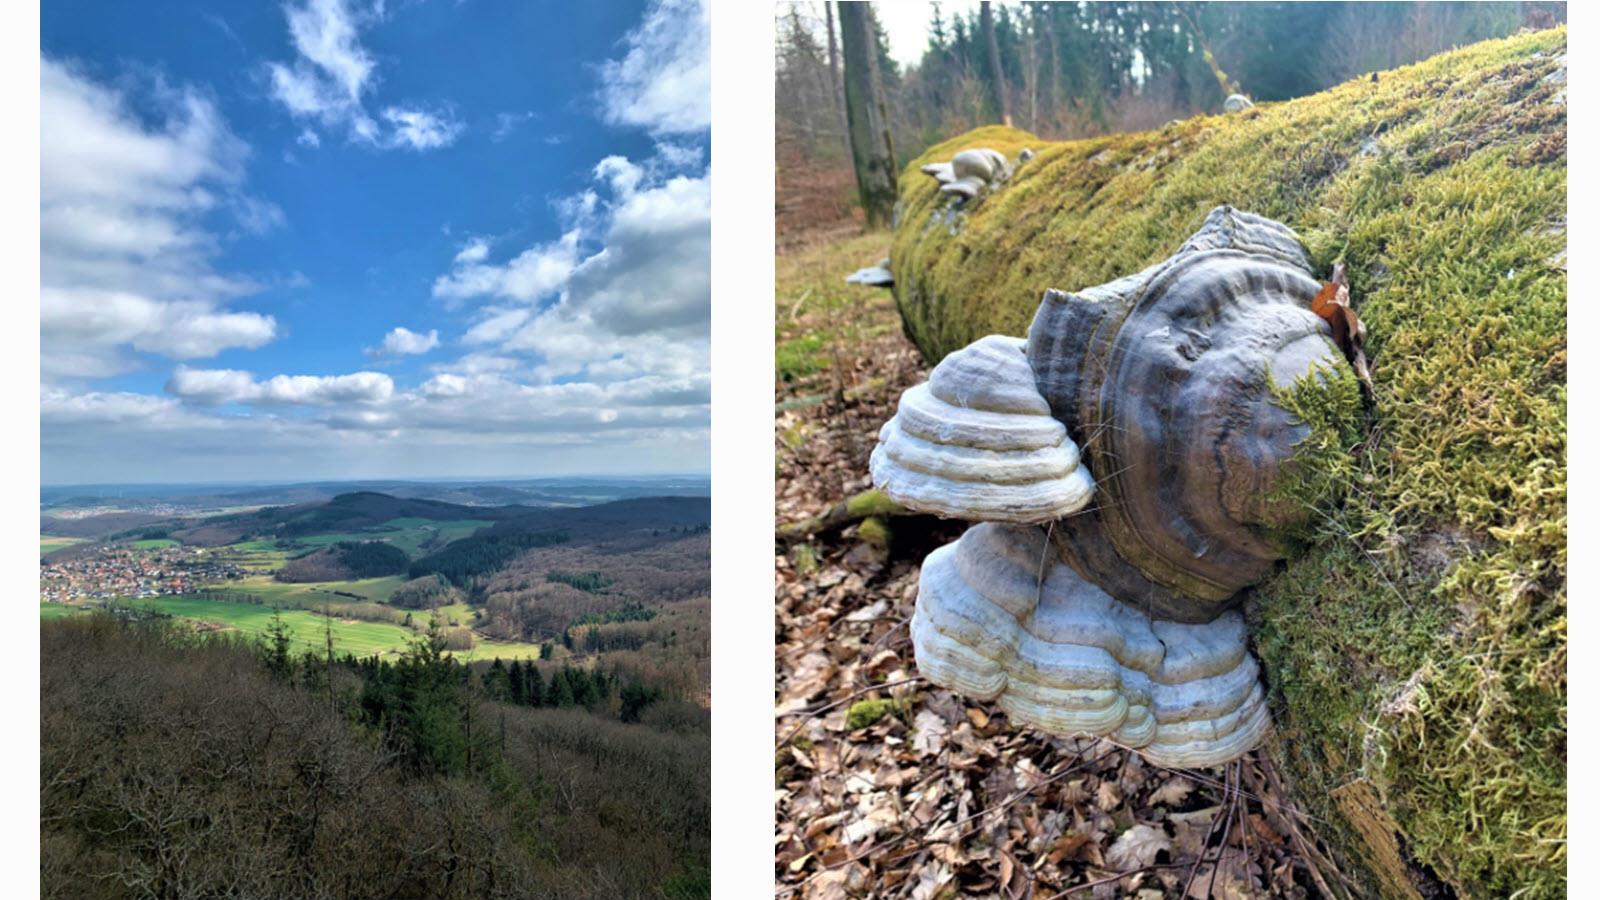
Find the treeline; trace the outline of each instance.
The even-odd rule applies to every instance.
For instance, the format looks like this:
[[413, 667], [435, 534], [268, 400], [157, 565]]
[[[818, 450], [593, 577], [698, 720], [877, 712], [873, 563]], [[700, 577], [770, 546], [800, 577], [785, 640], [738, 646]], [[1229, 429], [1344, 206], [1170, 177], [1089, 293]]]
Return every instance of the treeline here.
[[473, 578], [493, 572], [528, 549], [565, 543], [570, 538], [565, 531], [525, 531], [509, 529], [490, 531], [454, 541], [442, 549], [419, 559], [408, 567], [410, 578], [417, 578], [437, 573], [459, 587], [467, 587]]
[[662, 690], [647, 685], [640, 679], [597, 668], [591, 670], [564, 665], [546, 679], [537, 665], [516, 660], [508, 667], [497, 657], [481, 677], [484, 691], [491, 699], [520, 706], [564, 708], [581, 707], [592, 712], [610, 712], [625, 722], [637, 722], [648, 707], [664, 698]]
[[[1565, 3], [1553, 2], [1308, 2], [1145, 3], [1120, 2], [983, 4], [984, 9], [950, 16], [931, 6], [929, 40], [917, 64], [902, 68], [889, 56], [886, 33], [877, 24], [875, 61], [899, 167], [932, 144], [980, 125], [1008, 122], [1046, 138], [1067, 138], [1152, 127], [1201, 112], [1219, 112], [1227, 94], [1241, 91], [1260, 103], [1312, 94], [1361, 74], [1407, 64], [1462, 44], [1510, 34], [1520, 27], [1549, 27], [1566, 20]], [[848, 167], [835, 7], [814, 3], [789, 5], [778, 18], [777, 95], [778, 143], [799, 148], [806, 158]]]
[[604, 593], [607, 588], [614, 584], [614, 580], [599, 572], [576, 573], [554, 570], [546, 574], [547, 582], [562, 583], [586, 592], [596, 594]]
[[621, 607], [598, 614], [587, 614], [573, 621], [568, 628], [580, 626], [642, 621], [648, 621], [656, 617], [657, 611], [637, 602], [631, 601]]
[[394, 606], [409, 609], [430, 609], [459, 602], [462, 593], [440, 574], [428, 574], [408, 580], [395, 590], [389, 599], [389, 603]]
[[228, 636], [201, 637], [167, 621], [122, 622], [102, 614], [41, 623], [41, 874], [44, 897], [216, 896], [464, 897], [701, 897], [709, 893], [709, 745], [706, 733], [665, 730], [613, 720], [583, 710], [576, 690], [598, 710], [623, 709], [639, 688], [608, 674], [603, 689], [563, 671], [558, 681], [574, 694], [571, 705], [502, 703], [500, 678], [485, 680], [444, 654], [437, 640], [419, 640], [397, 661], [335, 659], [330, 652], [292, 655], [288, 633], [280, 628], [259, 644]]
[[343, 541], [289, 560], [273, 575], [276, 581], [292, 583], [355, 580], [390, 576], [405, 573], [410, 565], [410, 557], [399, 548], [382, 541]]

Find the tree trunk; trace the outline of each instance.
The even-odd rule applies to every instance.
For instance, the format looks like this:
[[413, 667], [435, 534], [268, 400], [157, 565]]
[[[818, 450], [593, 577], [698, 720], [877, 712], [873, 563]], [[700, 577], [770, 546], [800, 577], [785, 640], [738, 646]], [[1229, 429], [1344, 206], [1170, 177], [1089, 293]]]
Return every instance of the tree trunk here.
[[1045, 4], [1040, 11], [1043, 17], [1049, 62], [1049, 71], [1045, 93], [1045, 108], [1053, 126], [1058, 126], [1060, 122], [1057, 97], [1057, 91], [1062, 79], [1061, 74], [1059, 52], [1056, 33], [1054, 25], [1055, 11]]
[[1001, 123], [1009, 127], [1013, 124], [1007, 101], [1004, 79], [993, 21], [992, 4], [987, 0], [981, 3], [980, 19], [989, 58], [989, 79], [995, 104], [995, 111], [999, 114]]
[[[1441, 897], [1562, 896], [1566, 848], [1566, 466], [1567, 152], [1564, 98], [1550, 85], [1565, 77], [1567, 34], [1562, 30], [1515, 35], [1379, 74], [1378, 79], [1288, 101], [1188, 132], [1180, 145], [1162, 131], [1117, 136], [1119, 159], [1163, 159], [1157, 170], [1108, 165], [1095, 142], [1049, 144], [1022, 132], [989, 127], [910, 163], [944, 162], [961, 149], [986, 146], [1013, 158], [1027, 146], [1049, 162], [954, 218], [932, 178], [906, 178], [891, 253], [895, 297], [905, 330], [930, 364], [986, 334], [1024, 335], [1046, 288], [1080, 291], [1169, 257], [1219, 203], [1273, 216], [1302, 234], [1319, 280], [1345, 262], [1356, 309], [1372, 333], [1375, 429], [1348, 452], [1307, 461], [1302, 473], [1347, 479], [1349, 496], [1320, 512], [1327, 526], [1248, 597], [1249, 626], [1270, 693], [1277, 737], [1264, 744], [1341, 872], [1358, 882], [1350, 896]], [[1289, 131], [1297, 145], [1348, 147], [1353, 134], [1424, 161], [1382, 173], [1358, 163], [1308, 177], [1305, 161], [1281, 148]], [[1415, 98], [1443, 83], [1468, 102], [1417, 106]], [[1507, 109], [1520, 109], [1522, 128], [1501, 128]], [[1481, 206], [1493, 216], [1461, 216], [1459, 210]]]
[[850, 150], [845, 100], [839, 74], [839, 58], [834, 19], [834, 1], [824, 2], [828, 44], [828, 71], [830, 87], [830, 101], [835, 112], [835, 117], [846, 152]]
[[889, 125], [882, 113], [884, 109], [876, 59], [876, 47], [868, 4], [853, 2], [840, 5], [839, 14], [844, 66], [844, 82], [849, 143], [861, 201], [868, 229], [887, 226], [891, 222], [896, 192], [896, 178], [892, 154], [885, 138]]

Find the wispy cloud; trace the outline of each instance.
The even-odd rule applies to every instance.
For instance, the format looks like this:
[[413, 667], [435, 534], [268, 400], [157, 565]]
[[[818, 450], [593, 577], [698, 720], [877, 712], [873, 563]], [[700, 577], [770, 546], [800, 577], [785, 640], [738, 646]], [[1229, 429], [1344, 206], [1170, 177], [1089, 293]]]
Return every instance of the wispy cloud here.
[[[328, 129], [344, 129], [350, 140], [378, 147], [426, 150], [449, 146], [465, 128], [445, 111], [425, 109], [415, 104], [390, 104], [376, 118], [367, 111], [366, 99], [377, 83], [376, 62], [361, 43], [361, 30], [383, 18], [383, 3], [360, 9], [345, 0], [304, 0], [302, 5], [291, 3], [284, 7], [296, 58], [289, 62], [268, 62], [267, 67], [273, 97], [297, 119]], [[297, 140], [308, 146], [317, 146], [316, 132], [308, 125]]]
[[647, 10], [643, 22], [623, 39], [627, 51], [621, 59], [608, 61], [601, 66], [602, 87], [600, 96], [605, 117], [612, 123], [642, 127], [658, 134], [694, 132], [709, 128], [711, 100], [708, 17], [702, 0], [655, 0]]

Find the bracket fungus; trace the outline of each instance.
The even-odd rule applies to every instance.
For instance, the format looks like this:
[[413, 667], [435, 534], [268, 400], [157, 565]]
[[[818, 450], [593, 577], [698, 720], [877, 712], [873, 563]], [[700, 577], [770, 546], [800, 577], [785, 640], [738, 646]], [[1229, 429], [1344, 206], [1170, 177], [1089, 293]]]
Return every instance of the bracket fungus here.
[[1310, 311], [1319, 286], [1296, 236], [1283, 224], [1220, 206], [1173, 256], [1137, 274], [1075, 293], [1047, 291], [1025, 339], [989, 335], [942, 360], [925, 383], [905, 391], [895, 415], [881, 430], [871, 464], [873, 480], [890, 498], [908, 508], [980, 523], [924, 561], [912, 628], [919, 669], [935, 684], [996, 703], [1018, 721], [1053, 733], [1105, 735], [1166, 766], [1220, 765], [1255, 747], [1271, 725], [1239, 607], [1243, 589], [1265, 577], [1285, 552], [1271, 536], [1305, 517], [1301, 507], [1277, 494], [1311, 428], [1278, 403], [1278, 388], [1322, 384], [1345, 361], [1325, 320]]
[[950, 162], [929, 164], [922, 167], [921, 171], [937, 180], [943, 193], [963, 201], [970, 200], [1004, 182], [1018, 166], [1032, 158], [1032, 150], [1023, 149], [1016, 163], [1009, 163], [1003, 153], [989, 148], [974, 148], [959, 152]]

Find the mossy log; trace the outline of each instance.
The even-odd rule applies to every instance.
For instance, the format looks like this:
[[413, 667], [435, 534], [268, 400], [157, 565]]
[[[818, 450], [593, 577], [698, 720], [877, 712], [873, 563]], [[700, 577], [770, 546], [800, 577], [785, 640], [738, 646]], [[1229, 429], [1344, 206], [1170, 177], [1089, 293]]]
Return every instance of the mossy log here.
[[[1294, 101], [1176, 122], [1157, 131], [1051, 144], [1010, 128], [983, 128], [932, 148], [901, 174], [891, 268], [904, 328], [930, 363], [986, 334], [1023, 335], [1045, 289], [1080, 290], [1138, 270], [1169, 255], [1213, 207], [1225, 204], [1286, 222], [1301, 235], [1319, 274], [1344, 261], [1357, 310], [1367, 326], [1375, 395], [1365, 434], [1316, 448], [1315, 503], [1318, 525], [1297, 557], [1253, 593], [1247, 609], [1279, 726], [1272, 749], [1345, 873], [1387, 896], [1552, 897], [1564, 895], [1566, 854], [1565, 29], [1555, 29], [1476, 45]], [[920, 168], [974, 147], [1037, 154], [991, 192], [958, 206]]]

